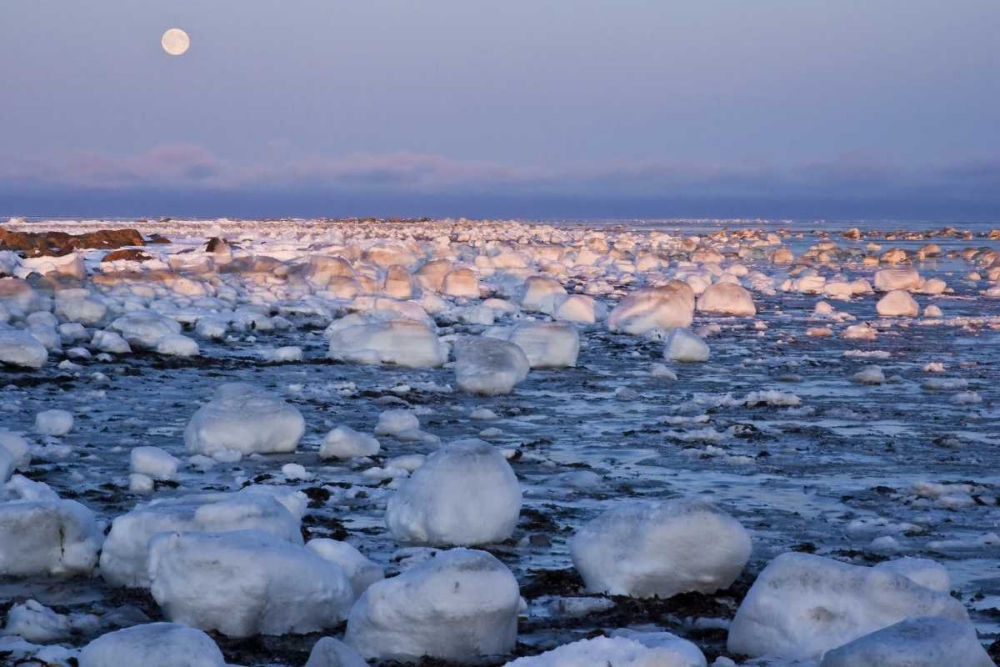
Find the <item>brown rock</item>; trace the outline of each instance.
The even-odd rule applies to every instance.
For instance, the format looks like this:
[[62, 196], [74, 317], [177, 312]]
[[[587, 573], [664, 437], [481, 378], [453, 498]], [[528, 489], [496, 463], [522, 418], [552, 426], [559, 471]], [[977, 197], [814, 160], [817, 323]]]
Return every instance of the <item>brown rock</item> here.
[[137, 248], [124, 248], [109, 252], [101, 261], [101, 263], [125, 260], [130, 261], [146, 261], [153, 258]]
[[111, 249], [129, 246], [144, 246], [145, 242], [140, 233], [134, 229], [103, 230], [76, 235], [56, 231], [36, 232], [18, 232], [0, 228], [0, 249], [11, 250], [23, 253], [27, 257], [52, 256], [61, 256], [80, 249]]

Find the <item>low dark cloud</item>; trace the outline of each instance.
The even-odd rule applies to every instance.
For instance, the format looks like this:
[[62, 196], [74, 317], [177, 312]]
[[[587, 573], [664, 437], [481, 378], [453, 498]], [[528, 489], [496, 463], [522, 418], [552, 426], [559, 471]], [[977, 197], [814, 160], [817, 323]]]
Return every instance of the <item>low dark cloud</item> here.
[[0, 215], [187, 215], [192, 216], [439, 215], [543, 217], [648, 217], [703, 216], [845, 218], [1000, 219], [1000, 159], [903, 167], [862, 153], [797, 163], [742, 163], [720, 164], [659, 161], [582, 164], [553, 168], [513, 166], [484, 161], [461, 161], [438, 155], [413, 153], [359, 154], [338, 157], [303, 155], [246, 162], [225, 159], [198, 145], [165, 145], [135, 156], [79, 154], [61, 161], [0, 157]]

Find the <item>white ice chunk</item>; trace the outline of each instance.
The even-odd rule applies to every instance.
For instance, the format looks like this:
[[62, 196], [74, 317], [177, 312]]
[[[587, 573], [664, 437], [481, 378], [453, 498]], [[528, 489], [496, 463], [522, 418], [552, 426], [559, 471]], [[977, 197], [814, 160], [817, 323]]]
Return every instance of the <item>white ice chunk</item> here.
[[524, 380], [528, 376], [530, 365], [529, 360], [520, 346], [510, 342], [486, 337], [470, 337], [461, 338], [454, 347], [456, 359], [455, 369], [456, 383], [460, 390], [477, 395], [495, 396], [510, 393], [516, 384]]
[[188, 453], [209, 455], [218, 450], [230, 449], [245, 453], [282, 453], [294, 451], [305, 431], [305, 422], [300, 412], [279, 397], [256, 387], [241, 383], [228, 383], [220, 386], [211, 400], [196, 412], [185, 429], [184, 437]]
[[368, 663], [351, 647], [332, 637], [324, 637], [315, 644], [311, 652], [305, 667], [368, 667]]
[[35, 430], [44, 435], [61, 437], [69, 433], [73, 429], [74, 419], [72, 413], [64, 410], [54, 409], [38, 412], [35, 419]]
[[[599, 637], [577, 641], [536, 656], [524, 657], [507, 663], [505, 667], [604, 667], [610, 665], [614, 667], [706, 667], [706, 659], [699, 649], [692, 643], [666, 632], [658, 633], [635, 633], [630, 635], [609, 637]], [[644, 642], [644, 634], [658, 639]]]
[[374, 456], [380, 451], [380, 443], [375, 437], [355, 430], [345, 425], [341, 425], [331, 430], [325, 438], [319, 452], [320, 457], [324, 459], [334, 458], [345, 459]]
[[226, 667], [225, 660], [219, 648], [209, 636], [200, 630], [173, 623], [149, 623], [105, 634], [88, 644], [80, 653], [79, 667]]
[[181, 461], [158, 447], [146, 446], [132, 448], [130, 455], [131, 472], [146, 475], [155, 480], [174, 480]]
[[205, 630], [216, 630], [228, 636], [246, 637], [258, 634], [279, 635], [291, 633], [304, 634], [335, 626], [346, 617], [353, 598], [350, 581], [341, 567], [322, 558], [313, 551], [261, 531], [239, 531], [223, 533], [160, 533], [149, 542], [149, 571], [151, 593], [169, 620]]
[[931, 559], [908, 557], [885, 561], [875, 565], [875, 569], [882, 569], [902, 575], [922, 586], [943, 593], [949, 593], [951, 589], [951, 580], [947, 569], [941, 564]]
[[160, 354], [171, 356], [184, 357], [191, 357], [198, 356], [200, 352], [198, 343], [193, 339], [181, 334], [169, 334], [161, 338], [156, 345], [156, 351]]
[[886, 317], [916, 317], [919, 313], [919, 305], [916, 301], [907, 291], [901, 290], [891, 290], [876, 303], [876, 309], [879, 315]]
[[693, 319], [695, 304], [695, 295], [690, 286], [682, 281], [673, 280], [662, 286], [638, 290], [623, 298], [610, 314], [608, 320], [608, 326], [611, 331], [619, 331], [636, 335], [644, 334], [654, 329], [669, 329], [679, 327], [689, 327]]
[[26, 331], [18, 330], [0, 330], [0, 363], [13, 366], [38, 369], [44, 366], [48, 358], [48, 350], [39, 340]]
[[617, 595], [668, 597], [685, 592], [711, 593], [730, 586], [741, 573], [751, 553], [751, 538], [739, 521], [707, 502], [690, 499], [673, 499], [654, 503], [625, 502], [614, 507], [578, 530], [571, 541], [571, 555], [589, 590]]
[[753, 657], [766, 656], [800, 659], [816, 658], [831, 649], [910, 617], [919, 616], [940, 616], [961, 622], [969, 622], [963, 604], [947, 595], [921, 586], [904, 576], [885, 569], [862, 567], [808, 554], [786, 553], [775, 558], [760, 574], [738, 610], [731, 626], [728, 642], [728, 651]]
[[715, 313], [742, 316], [752, 316], [756, 314], [756, 310], [751, 293], [737, 283], [719, 282], [708, 287], [697, 299], [697, 311], [702, 312]]
[[408, 661], [424, 656], [456, 661], [469, 661], [485, 656], [505, 654], [512, 650], [516, 642], [518, 609], [521, 601], [517, 581], [507, 567], [487, 552], [454, 548], [413, 567], [398, 576], [373, 584], [351, 609], [345, 640], [367, 659], [394, 659]]
[[973, 625], [966, 622], [960, 622], [938, 617], [925, 617], [908, 619], [862, 637], [826, 653], [819, 667], [996, 667], [980, 643]]
[[483, 441], [472, 439], [447, 444], [429, 456], [424, 464], [415, 471], [389, 500], [386, 513], [386, 524], [395, 539], [409, 543], [464, 546], [498, 542], [510, 537], [518, 521], [521, 504], [521, 489], [513, 470], [500, 452]]
[[669, 361], [684, 362], [706, 362], [710, 356], [710, 347], [699, 336], [684, 328], [674, 328], [668, 335], [665, 343], [664, 358]]
[[435, 367], [447, 362], [447, 348], [426, 323], [414, 320], [400, 319], [385, 320], [371, 319], [359, 321], [355, 324], [336, 329], [329, 334], [329, 356], [334, 359], [365, 364], [375, 364], [390, 363], [405, 367]]
[[89, 574], [97, 563], [98, 552], [104, 539], [93, 512], [76, 501], [56, 499], [16, 500], [0, 503], [0, 575], [24, 576], [44, 574], [58, 575]]
[[359, 598], [368, 587], [378, 581], [384, 579], [384, 572], [382, 567], [370, 560], [354, 547], [346, 542], [323, 538], [309, 540], [306, 546], [323, 558], [340, 566], [349, 578], [355, 599]]

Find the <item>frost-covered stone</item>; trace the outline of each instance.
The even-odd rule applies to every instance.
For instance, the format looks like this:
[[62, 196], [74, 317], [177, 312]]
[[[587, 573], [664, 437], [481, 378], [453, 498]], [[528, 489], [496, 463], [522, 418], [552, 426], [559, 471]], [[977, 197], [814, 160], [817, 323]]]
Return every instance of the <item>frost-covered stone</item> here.
[[323, 538], [309, 540], [306, 546], [323, 558], [340, 566], [349, 578], [355, 599], [359, 597], [372, 584], [385, 578], [383, 568], [366, 557], [354, 547], [346, 542]]
[[608, 316], [608, 328], [612, 331], [621, 331], [629, 334], [640, 335], [656, 329], [670, 329], [678, 327], [688, 327], [692, 324], [695, 305], [695, 295], [690, 286], [682, 281], [673, 280], [660, 287], [637, 290], [621, 300]]
[[28, 332], [19, 330], [0, 330], [0, 364], [35, 369], [41, 369], [48, 360], [48, 350], [40, 341]]
[[151, 502], [114, 519], [100, 558], [101, 574], [104, 580], [115, 586], [137, 587], [148, 586], [148, 542], [157, 534], [178, 531], [196, 531], [218, 533], [229, 531], [250, 530], [270, 533], [293, 544], [301, 544], [300, 518], [273, 496], [243, 492], [236, 494], [205, 494]]
[[210, 455], [215, 451], [228, 449], [246, 453], [281, 453], [294, 451], [305, 431], [305, 422], [300, 412], [279, 397], [263, 390], [243, 383], [232, 383], [219, 386], [211, 400], [196, 412], [185, 429], [184, 438], [188, 453]]
[[573, 561], [590, 591], [638, 597], [666, 597], [692, 591], [711, 593], [730, 586], [743, 570], [751, 552], [750, 536], [739, 521], [707, 502], [689, 499], [675, 499], [654, 503], [624, 502], [607, 511], [578, 530], [570, 544]]
[[40, 412], [36, 414], [35, 423], [35, 429], [39, 434], [60, 437], [69, 433], [73, 429], [74, 419], [72, 413], [64, 410], [52, 409]]
[[524, 657], [507, 663], [505, 667], [604, 667], [608, 665], [615, 667], [707, 667], [706, 659], [699, 649], [690, 642], [665, 632], [652, 633], [632, 633], [621, 636], [599, 637], [573, 642], [536, 656]]
[[153, 537], [149, 544], [149, 572], [151, 593], [169, 620], [205, 630], [216, 630], [229, 636], [246, 637], [258, 634], [278, 635], [291, 633], [304, 634], [335, 626], [346, 617], [353, 598], [350, 581], [341, 567], [310, 550], [261, 531], [239, 531], [223, 533], [162, 533]]
[[98, 553], [104, 538], [93, 512], [75, 501], [60, 499], [50, 491], [45, 497], [29, 500], [20, 498], [0, 503], [0, 575], [25, 576], [46, 574], [63, 575], [89, 574], [97, 563]]
[[832, 649], [913, 616], [939, 616], [964, 623], [969, 621], [963, 605], [948, 595], [923, 587], [906, 577], [888, 570], [851, 565], [818, 556], [787, 552], [775, 558], [758, 577], [737, 612], [730, 629], [728, 644], [730, 652], [752, 656], [769, 656], [796, 659], [817, 658]]
[[879, 315], [886, 317], [916, 317], [919, 313], [919, 305], [913, 297], [907, 292], [903, 290], [894, 290], [889, 292], [878, 301], [876, 305], [876, 309]]
[[704, 292], [698, 297], [696, 306], [699, 312], [715, 313], [742, 316], [752, 316], [756, 314], [756, 310], [751, 293], [738, 284], [727, 282], [718, 282], [706, 288]]
[[980, 643], [974, 627], [970, 624], [937, 617], [910, 618], [827, 652], [819, 667], [942, 667], [946, 666], [979, 667], [996, 667]]
[[389, 500], [386, 513], [386, 525], [395, 539], [405, 542], [422, 544], [467, 546], [501, 541], [511, 536], [518, 520], [521, 504], [521, 489], [513, 470], [500, 452], [485, 442], [473, 439], [449, 443], [429, 456], [424, 464], [412, 474]]
[[447, 359], [447, 348], [426, 323], [407, 319], [370, 319], [336, 329], [329, 334], [329, 356], [334, 359], [365, 364], [380, 364], [387, 363], [413, 368], [441, 366]]
[[454, 549], [439, 554], [395, 577], [373, 584], [353, 607], [349, 616], [345, 641], [367, 659], [412, 661], [423, 656], [455, 661], [470, 661], [483, 656], [507, 654], [514, 647], [517, 633], [517, 620], [520, 597], [517, 581], [507, 567], [487, 552], [463, 549]]
[[530, 363], [522, 348], [513, 343], [486, 337], [464, 337], [455, 346], [455, 369], [456, 385], [463, 391], [474, 394], [492, 396], [510, 393], [516, 384], [524, 380], [529, 373]]
[[355, 649], [332, 637], [324, 637], [315, 644], [311, 652], [305, 667], [368, 667], [368, 664]]
[[151, 623], [132, 627], [102, 635], [83, 648], [79, 657], [79, 667], [225, 667], [225, 660], [218, 647], [207, 634], [199, 630], [175, 623]]
[[375, 456], [380, 450], [380, 443], [375, 437], [355, 430], [345, 425], [334, 427], [326, 436], [319, 452], [320, 457], [324, 459], [336, 458], [341, 459]]
[[146, 475], [153, 479], [162, 481], [175, 479], [180, 462], [177, 458], [157, 447], [147, 446], [142, 446], [131, 449], [130, 458], [131, 469], [133, 473]]
[[664, 356], [665, 360], [686, 363], [707, 361], [710, 356], [710, 347], [699, 336], [684, 328], [675, 328], [669, 333], [665, 342]]

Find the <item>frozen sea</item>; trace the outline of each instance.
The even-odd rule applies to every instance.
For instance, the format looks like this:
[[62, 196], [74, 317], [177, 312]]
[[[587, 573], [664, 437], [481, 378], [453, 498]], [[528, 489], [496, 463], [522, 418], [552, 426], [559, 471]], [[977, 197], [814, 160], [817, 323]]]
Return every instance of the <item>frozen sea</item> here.
[[[674, 275], [685, 263], [681, 248], [663, 252], [663, 265], [644, 273], [630, 264], [635, 253], [665, 238], [697, 237], [723, 255], [722, 269], [736, 262], [770, 280], [748, 285], [758, 312], [751, 318], [696, 312], [693, 325], [712, 348], [707, 363], [669, 364], [676, 381], [650, 374], [654, 364], [664, 363], [662, 338], [609, 331], [603, 322], [578, 325], [581, 345], [576, 367], [533, 371], [510, 395], [468, 396], [456, 389], [453, 369], [362, 365], [329, 359], [325, 326], [352, 306], [332, 300], [327, 311], [295, 303], [323, 299], [234, 273], [189, 271], [188, 279], [230, 288], [236, 302], [291, 322], [287, 330], [261, 331], [233, 326], [222, 339], [198, 338], [199, 356], [181, 359], [136, 348], [133, 353], [60, 365], [64, 354], [54, 349], [39, 371], [0, 366], [2, 428], [24, 434], [34, 447], [27, 476], [92, 509], [104, 523], [151, 499], [271, 484], [304, 491], [311, 501], [301, 529], [306, 536], [346, 539], [392, 574], [404, 567], [408, 552], [388, 534], [384, 523], [385, 505], [399, 482], [372, 471], [392, 457], [433, 452], [433, 444], [382, 437], [382, 451], [374, 458], [336, 463], [318, 456], [326, 432], [341, 424], [370, 434], [382, 411], [400, 407], [417, 413], [423, 430], [445, 442], [478, 436], [506, 452], [522, 488], [525, 501], [512, 539], [485, 547], [514, 572], [528, 605], [520, 621], [517, 654], [531, 654], [619, 627], [661, 628], [696, 642], [710, 660], [726, 654], [726, 628], [754, 576], [774, 557], [786, 551], [813, 553], [864, 566], [903, 556], [929, 557], [945, 565], [985, 647], [1000, 638], [1000, 498], [1000, 291], [990, 273], [1000, 248], [990, 225], [860, 221], [638, 220], [517, 223], [518, 233], [489, 246], [489, 233], [516, 223], [345, 223], [332, 221], [28, 221], [7, 228], [79, 231], [126, 226], [165, 236], [170, 244], [145, 246], [154, 261], [183, 276], [210, 236], [229, 239], [235, 256], [269, 256], [289, 264], [311, 254], [337, 254], [345, 246], [411, 239], [429, 248], [444, 234], [462, 262], [503, 245], [527, 252], [530, 271], [548, 272], [572, 294], [600, 279], [609, 287], [591, 294], [609, 309], [633, 289]], [[568, 540], [581, 525], [622, 500], [681, 497], [707, 498], [740, 520], [753, 537], [753, 553], [744, 575], [729, 590], [659, 601], [614, 597], [610, 606], [580, 617], [562, 612], [559, 599], [588, 596], [568, 554]], [[247, 382], [279, 394], [303, 413], [307, 430], [296, 452], [190, 466], [182, 434], [193, 413], [226, 382]], [[64, 614], [161, 619], [163, 614], [146, 591], [111, 588], [98, 577], [38, 577], [0, 579], [0, 611], [31, 598]], [[948, 284], [943, 294], [913, 294], [920, 307], [939, 306], [941, 317], [879, 317], [874, 293], [837, 299], [784, 286], [799, 266], [827, 279], [868, 279], [890, 266], [877, 258], [895, 247], [907, 252], [898, 265]], [[187, 312], [199, 308], [196, 296], [178, 292], [139, 289], [132, 301], [121, 296], [153, 269], [135, 262], [101, 265], [102, 250], [84, 251], [87, 288], [112, 294], [113, 309], [169, 301]], [[319, 634], [234, 639], [213, 635], [231, 664], [302, 666]], [[531, 247], [570, 246], [587, 234], [605, 237], [624, 259], [602, 271], [547, 268]], [[129, 491], [130, 450], [141, 445], [159, 447], [184, 461], [176, 479], [143, 496]], [[440, 337], [483, 333], [486, 325], [465, 321], [453, 311], [468, 304], [447, 299], [448, 309], [433, 315]], [[73, 412], [74, 428], [62, 437], [38, 434], [35, 414], [52, 408]], [[498, 269], [480, 278], [484, 294], [518, 300]], [[300, 346], [303, 360], [280, 363], [264, 360], [261, 350]], [[843, 338], [844, 327], [867, 322], [878, 332], [874, 341]], [[860, 384], [853, 376], [873, 364], [882, 368], [883, 384]], [[774, 264], [766, 254], [779, 245], [792, 251], [795, 264]], [[286, 463], [302, 464], [312, 479], [289, 479], [281, 470]], [[96, 633], [80, 630], [62, 644], [80, 647]], [[822, 299], [834, 306], [835, 319], [815, 314]], [[809, 250], [827, 242], [835, 249], [824, 258]], [[472, 419], [476, 408], [494, 411], [496, 419]], [[549, 319], [545, 313], [518, 312], [517, 317]], [[829, 338], [807, 333], [830, 326]], [[755, 243], [772, 233], [778, 245]], [[99, 274], [110, 278], [95, 287], [90, 277]], [[185, 334], [194, 336], [188, 316], [183, 317]], [[940, 251], [917, 257], [929, 243]], [[856, 227], [861, 238], [842, 236]]]

